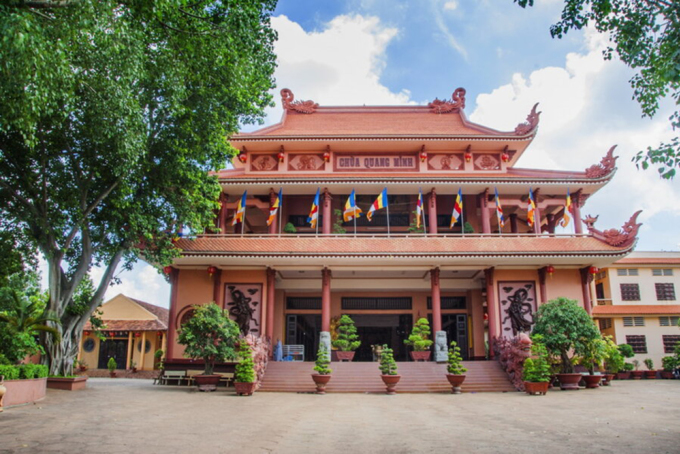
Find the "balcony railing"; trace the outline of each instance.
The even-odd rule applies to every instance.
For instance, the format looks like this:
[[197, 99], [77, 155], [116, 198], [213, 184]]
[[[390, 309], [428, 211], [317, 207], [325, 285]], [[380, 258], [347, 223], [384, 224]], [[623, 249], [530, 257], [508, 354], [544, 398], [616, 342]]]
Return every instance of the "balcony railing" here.
[[598, 298], [597, 301], [597, 305], [600, 306], [611, 306], [612, 304], [612, 299], [602, 299]]
[[334, 238], [351, 238], [355, 237], [368, 238], [450, 238], [528, 238], [532, 237], [543, 238], [588, 238], [593, 236], [588, 233], [580, 234], [518, 233], [507, 233], [499, 234], [498, 232], [484, 233], [439, 233], [435, 234], [413, 233], [397, 233], [349, 232], [341, 234], [335, 233], [327, 234], [310, 232], [308, 233], [246, 233], [242, 234], [238, 233], [223, 234], [219, 233], [210, 233], [194, 235], [184, 235], [183, 238], [258, 238], [258, 239], [275, 237], [286, 238], [294, 238], [307, 239], [311, 237]]

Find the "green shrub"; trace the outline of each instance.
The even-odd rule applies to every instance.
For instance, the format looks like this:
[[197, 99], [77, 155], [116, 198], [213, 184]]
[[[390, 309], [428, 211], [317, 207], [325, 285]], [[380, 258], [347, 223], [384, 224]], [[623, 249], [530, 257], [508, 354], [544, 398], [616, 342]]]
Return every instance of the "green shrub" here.
[[529, 358], [524, 362], [523, 369], [523, 380], [529, 382], [548, 382], [551, 374], [551, 368], [548, 359], [548, 352], [543, 342], [543, 338], [540, 334], [531, 335], [532, 343], [531, 351], [535, 358]]
[[604, 360], [605, 367], [607, 371], [614, 374], [618, 372], [623, 369], [625, 363], [625, 359], [616, 343], [613, 341], [612, 336], [604, 336], [603, 338], [606, 344], [605, 348], [606, 352]]
[[32, 364], [24, 364], [19, 366], [19, 378], [22, 379], [43, 378], [48, 376], [48, 367], [44, 365]]
[[114, 372], [117, 368], [117, 363], [113, 357], [109, 358], [107, 365], [109, 372]]
[[678, 365], [678, 361], [676, 357], [672, 356], [666, 356], [662, 358], [662, 366], [664, 371], [668, 372], [672, 372]]
[[462, 358], [460, 354], [461, 350], [457, 345], [455, 341], [450, 342], [450, 347], [448, 351], [447, 370], [449, 374], [462, 375], [468, 370], [462, 366]]
[[621, 344], [618, 346], [619, 350], [624, 357], [625, 358], [632, 358], [634, 355], [633, 347], [628, 344]]
[[0, 365], [0, 376], [4, 376], [4, 380], [16, 380], [20, 378], [20, 370], [18, 366], [10, 365]]
[[397, 365], [394, 359], [393, 354], [393, 350], [386, 345], [383, 345], [382, 352], [380, 357], [379, 368], [383, 375], [397, 375]]
[[323, 344], [319, 346], [314, 369], [319, 375], [330, 375], [332, 371], [329, 367], [330, 365], [330, 360], [328, 352]]
[[255, 377], [254, 364], [251, 347], [243, 339], [240, 343], [239, 354], [240, 361], [235, 367], [235, 382], [242, 383], [251, 383], [255, 382]]
[[428, 320], [425, 318], [420, 318], [413, 327], [412, 332], [407, 339], [404, 340], [404, 344], [413, 347], [414, 351], [427, 351], [434, 342], [428, 338], [431, 334]]
[[654, 370], [654, 366], [653, 361], [651, 358], [647, 358], [643, 361], [648, 370], [652, 371]]
[[285, 233], [290, 233], [292, 234], [297, 233], [297, 230], [295, 226], [290, 222], [289, 222], [284, 226], [283, 231]]
[[629, 372], [634, 370], [635, 366], [631, 363], [625, 363], [623, 369], [624, 371]]
[[338, 323], [338, 334], [337, 339], [332, 342], [333, 347], [342, 351], [354, 351], [360, 346], [361, 342], [357, 334], [357, 330], [352, 319], [347, 315], [342, 315]]

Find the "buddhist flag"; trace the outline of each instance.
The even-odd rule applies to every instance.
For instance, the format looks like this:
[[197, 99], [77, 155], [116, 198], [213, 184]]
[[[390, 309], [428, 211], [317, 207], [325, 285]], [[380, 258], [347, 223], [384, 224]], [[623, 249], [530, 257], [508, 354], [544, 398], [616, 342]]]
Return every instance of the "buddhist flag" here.
[[319, 198], [320, 188], [318, 188], [313, 202], [307, 222], [310, 223], [310, 224], [312, 228], [316, 228], [318, 218]]
[[461, 217], [463, 210], [462, 188], [460, 188], [456, 197], [453, 210], [450, 225], [451, 230]]
[[530, 187], [529, 193], [529, 197], [527, 201], [527, 222], [529, 227], [533, 227], [535, 222], [535, 212], [536, 206], [532, 190]]
[[344, 211], [343, 216], [343, 221], [347, 222], [360, 217], [363, 211], [356, 205], [355, 192], [353, 189], [346, 202]]
[[496, 187], [495, 190], [495, 196], [496, 210], [499, 226], [502, 229], [504, 226], [504, 218], [502, 208], [499, 197], [498, 192]]
[[235, 226], [238, 222], [242, 222], [245, 213], [246, 205], [247, 189], [243, 194], [241, 199], [240, 199], [238, 204], [237, 209], [232, 222], [232, 226]]
[[385, 188], [378, 196], [370, 208], [366, 215], [367, 219], [371, 221], [374, 212], [380, 209], [388, 207], [388, 200], [387, 189]]
[[421, 221], [421, 217], [424, 217], [424, 205], [423, 200], [422, 189], [420, 189], [419, 192], [416, 209], [416, 227], [420, 229]]
[[568, 188], [565, 204], [563, 216], [561, 222], [560, 220], [560, 224], [562, 227], [566, 227], [569, 223], [571, 218], [569, 214], [570, 212], [571, 214], [571, 201], [570, 192]]
[[270, 226], [274, 220], [276, 216], [280, 206], [282, 198], [282, 188], [280, 188], [280, 190], [274, 202], [270, 208], [270, 211], [269, 216], [267, 222], [267, 226]]

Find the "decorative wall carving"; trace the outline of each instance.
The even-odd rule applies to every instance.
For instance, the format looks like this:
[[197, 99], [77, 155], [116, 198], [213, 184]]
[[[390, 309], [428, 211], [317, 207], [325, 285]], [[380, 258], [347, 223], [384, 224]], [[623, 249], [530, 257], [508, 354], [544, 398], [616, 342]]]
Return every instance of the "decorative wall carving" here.
[[288, 170], [293, 171], [312, 171], [323, 170], [325, 166], [325, 162], [322, 154], [290, 154], [289, 159]]
[[225, 307], [229, 312], [231, 318], [238, 324], [242, 334], [245, 336], [251, 333], [258, 336], [260, 335], [260, 321], [262, 286], [261, 284], [226, 284], [225, 301]]
[[279, 162], [275, 155], [257, 155], [252, 157], [251, 164], [251, 171], [274, 171], [278, 170]]
[[465, 99], [466, 89], [458, 87], [452, 95], [452, 100], [439, 100], [437, 97], [435, 100], [428, 104], [428, 106], [433, 113], [442, 114], [446, 113], [457, 112], [465, 108]]
[[428, 170], [464, 170], [464, 159], [462, 154], [431, 154], [428, 160]]
[[478, 154], [474, 159], [474, 166], [475, 170], [487, 170], [485, 171], [494, 170], [500, 170], [500, 158], [498, 154]]
[[618, 157], [614, 157], [613, 154], [616, 144], [610, 148], [608, 152], [599, 163], [594, 165], [590, 167], [585, 170], [586, 176], [588, 178], [600, 178], [607, 175], [612, 172], [615, 168]]
[[530, 113], [527, 117], [526, 122], [520, 124], [516, 127], [514, 131], [516, 135], [524, 135], [529, 133], [537, 127], [539, 122], [540, 112], [537, 113], [536, 110], [538, 103], [536, 103], [533, 107]]
[[534, 323], [533, 315], [537, 309], [536, 305], [535, 282], [531, 281], [523, 282], [499, 282], [499, 298], [501, 305], [501, 316], [503, 317], [501, 323], [503, 333], [507, 335], [511, 334], [515, 336], [520, 333], [525, 332], [530, 332]]
[[282, 97], [282, 107], [286, 110], [290, 110], [305, 114], [310, 114], [315, 112], [319, 105], [313, 101], [309, 100], [303, 101], [294, 101], [294, 96], [293, 92], [289, 89], [282, 89], [280, 93]]

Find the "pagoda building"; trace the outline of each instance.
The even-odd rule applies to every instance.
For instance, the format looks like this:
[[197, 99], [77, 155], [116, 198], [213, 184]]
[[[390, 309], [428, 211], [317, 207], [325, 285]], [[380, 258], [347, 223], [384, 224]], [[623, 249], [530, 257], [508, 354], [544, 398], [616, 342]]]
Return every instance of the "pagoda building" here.
[[[530, 329], [537, 306], [559, 296], [575, 299], [591, 313], [594, 273], [632, 252], [639, 226], [635, 215], [620, 229], [596, 230], [593, 218], [582, 219], [583, 204], [614, 177], [616, 159], [611, 148], [601, 162], [581, 171], [524, 169], [514, 166], [537, 134], [540, 113], [535, 108], [513, 131], [503, 132], [470, 122], [465, 116], [465, 89], [457, 88], [449, 100], [436, 100], [425, 106], [320, 106], [312, 101], [296, 101], [290, 89], [281, 90], [284, 113], [280, 123], [253, 132], [234, 135], [230, 142], [239, 152], [232, 169], [217, 172], [222, 191], [214, 231], [177, 241], [182, 253], [169, 270], [172, 284], [167, 362], [183, 363], [183, 347], [177, 343], [177, 329], [192, 314], [192, 305], [215, 301], [229, 311], [245, 333], [252, 333], [283, 344], [303, 346], [305, 360], [313, 360], [320, 342], [327, 343], [342, 313], [354, 318], [362, 343], [355, 360], [372, 360], [371, 345], [392, 346], [397, 360], [407, 360], [405, 341], [417, 319], [428, 318], [435, 338], [434, 360], [445, 360], [447, 343], [456, 340], [465, 360], [492, 358], [494, 340]], [[347, 221], [350, 195], [363, 214]], [[568, 223], [565, 229], [556, 229], [559, 223]], [[371, 206], [377, 207], [368, 221]]]

